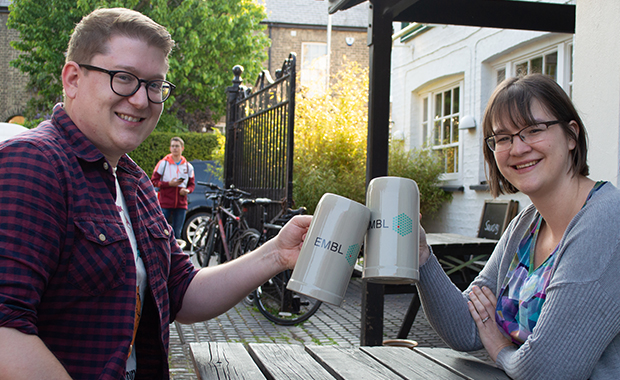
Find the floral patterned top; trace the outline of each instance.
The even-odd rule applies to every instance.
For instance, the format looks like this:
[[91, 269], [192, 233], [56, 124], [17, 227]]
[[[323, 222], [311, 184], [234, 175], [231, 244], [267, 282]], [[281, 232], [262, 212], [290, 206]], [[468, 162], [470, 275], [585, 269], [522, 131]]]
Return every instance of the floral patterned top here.
[[[499, 327], [517, 345], [522, 345], [531, 333], [538, 320], [544, 302], [546, 298], [546, 289], [549, 283], [556, 255], [557, 247], [539, 267], [534, 268], [534, 249], [543, 219], [539, 213], [525, 234], [514, 257], [500, 292], [496, 308], [496, 320]], [[599, 181], [595, 185], [588, 196], [584, 205], [598, 189], [607, 182]]]

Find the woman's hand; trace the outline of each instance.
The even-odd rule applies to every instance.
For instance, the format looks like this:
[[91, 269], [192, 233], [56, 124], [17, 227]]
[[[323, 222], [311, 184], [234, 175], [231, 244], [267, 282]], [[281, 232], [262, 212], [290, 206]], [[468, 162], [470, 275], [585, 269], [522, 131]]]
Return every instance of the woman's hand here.
[[495, 362], [500, 351], [504, 348], [512, 345], [512, 342], [501, 333], [496, 323], [495, 314], [497, 299], [491, 290], [486, 287], [480, 288], [474, 285], [469, 295], [470, 300], [468, 303], [469, 310], [478, 328], [481, 340], [485, 348]]
[[[430, 250], [427, 243], [425, 230], [423, 228], [420, 222], [419, 233], [419, 266], [421, 266], [427, 262], [430, 256]], [[422, 215], [420, 214], [419, 218], [421, 219]]]
[[295, 264], [307, 233], [313, 216], [307, 215], [300, 215], [292, 218], [280, 231], [274, 240], [277, 251], [279, 255], [279, 260], [282, 265], [291, 270]]

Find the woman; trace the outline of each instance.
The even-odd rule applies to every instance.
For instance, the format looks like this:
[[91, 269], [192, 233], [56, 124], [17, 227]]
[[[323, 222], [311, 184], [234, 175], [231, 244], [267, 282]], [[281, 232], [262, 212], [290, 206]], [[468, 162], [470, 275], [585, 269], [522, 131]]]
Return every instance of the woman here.
[[588, 178], [586, 130], [570, 99], [552, 79], [542, 74], [504, 80], [492, 95], [484, 115], [485, 159], [489, 169], [489, 182], [493, 196], [521, 191], [533, 201], [510, 223], [485, 267], [465, 292], [461, 293], [450, 281], [427, 245], [425, 235], [421, 233], [419, 293], [426, 313], [433, 327], [453, 349], [468, 351], [485, 348], [493, 360], [513, 379], [620, 379], [620, 246], [620, 192], [609, 182], [595, 182]]

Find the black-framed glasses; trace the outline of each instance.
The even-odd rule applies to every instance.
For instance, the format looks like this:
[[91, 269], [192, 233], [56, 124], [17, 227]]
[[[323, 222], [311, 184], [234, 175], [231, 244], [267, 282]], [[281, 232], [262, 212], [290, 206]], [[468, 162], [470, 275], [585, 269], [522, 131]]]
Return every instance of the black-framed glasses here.
[[510, 149], [512, 145], [514, 136], [517, 136], [525, 143], [529, 145], [544, 140], [549, 127], [553, 125], [563, 123], [563, 121], [555, 120], [553, 121], [539, 122], [536, 124], [528, 126], [513, 134], [502, 133], [493, 135], [486, 138], [485, 141], [490, 149], [495, 152], [502, 152]]
[[110, 85], [113, 92], [119, 96], [128, 97], [134, 95], [140, 88], [143, 82], [146, 86], [148, 100], [153, 103], [160, 104], [166, 101], [177, 86], [165, 80], [149, 80], [141, 79], [129, 72], [118, 70], [108, 70], [95, 66], [84, 64], [77, 64], [82, 68], [102, 72], [110, 75]]

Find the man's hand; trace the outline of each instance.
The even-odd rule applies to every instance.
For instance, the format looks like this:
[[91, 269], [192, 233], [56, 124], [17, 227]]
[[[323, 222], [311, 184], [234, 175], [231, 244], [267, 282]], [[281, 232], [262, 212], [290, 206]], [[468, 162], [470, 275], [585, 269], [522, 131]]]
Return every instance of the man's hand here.
[[253, 251], [220, 265], [202, 268], [194, 278], [185, 294], [182, 308], [177, 315], [177, 321], [184, 323], [193, 323], [206, 320], [225, 312], [246, 297], [251, 291], [283, 270], [293, 268], [296, 262], [305, 237], [309, 228], [312, 216], [303, 215], [294, 217], [283, 227], [275, 238], [268, 241]]
[[175, 179], [174, 179], [169, 182], [169, 186], [172, 187], [177, 187], [181, 185], [182, 182], [183, 184], [184, 178], [177, 178]]
[[292, 269], [295, 264], [307, 233], [313, 216], [305, 215], [293, 217], [280, 231], [274, 240], [277, 251], [279, 255], [279, 260], [282, 265], [287, 268]]
[[495, 362], [500, 351], [504, 348], [512, 345], [512, 342], [501, 333], [496, 323], [495, 312], [497, 299], [491, 290], [486, 287], [480, 288], [475, 285], [469, 295], [470, 299], [468, 303], [469, 310], [478, 328], [481, 340], [487, 351]]
[[186, 188], [182, 188], [179, 190], [179, 194], [182, 196], [186, 196], [191, 192]]

